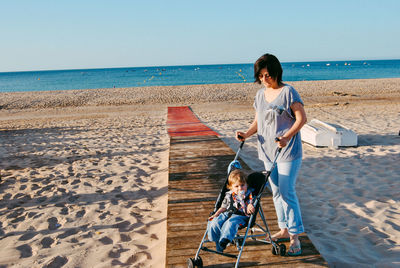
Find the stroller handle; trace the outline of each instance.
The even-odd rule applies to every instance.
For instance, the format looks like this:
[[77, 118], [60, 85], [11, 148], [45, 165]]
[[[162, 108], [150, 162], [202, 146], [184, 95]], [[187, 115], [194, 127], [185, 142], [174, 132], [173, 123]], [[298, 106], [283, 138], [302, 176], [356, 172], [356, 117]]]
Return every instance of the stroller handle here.
[[239, 148], [242, 149], [245, 142], [246, 141], [242, 141]]
[[240, 135], [237, 136], [237, 137], [242, 140], [239, 149], [243, 149], [242, 148], [245, 142], [244, 137]]
[[[275, 139], [276, 142], [280, 141], [280, 140], [277, 136]], [[281, 152], [282, 148], [278, 148], [278, 154]]]

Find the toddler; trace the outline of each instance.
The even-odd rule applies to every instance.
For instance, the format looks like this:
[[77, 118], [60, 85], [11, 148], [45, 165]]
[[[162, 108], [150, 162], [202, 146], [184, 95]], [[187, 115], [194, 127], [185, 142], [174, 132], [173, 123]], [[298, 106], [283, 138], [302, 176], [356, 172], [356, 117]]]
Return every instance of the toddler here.
[[207, 228], [208, 237], [210, 241], [214, 241], [216, 244], [217, 251], [222, 252], [226, 247], [228, 243], [232, 242], [240, 226], [248, 224], [249, 216], [255, 212], [255, 209], [253, 205], [253, 189], [248, 189], [247, 179], [243, 172], [239, 169], [236, 169], [231, 172], [228, 178], [228, 185], [227, 187], [229, 190], [226, 194], [221, 206], [214, 215], [210, 216]]

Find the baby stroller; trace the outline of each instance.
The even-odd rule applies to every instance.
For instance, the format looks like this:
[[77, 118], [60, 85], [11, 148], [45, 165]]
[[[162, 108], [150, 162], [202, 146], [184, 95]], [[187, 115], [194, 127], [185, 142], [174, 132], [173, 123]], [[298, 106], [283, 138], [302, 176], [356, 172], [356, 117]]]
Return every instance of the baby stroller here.
[[[254, 202], [255, 212], [250, 217], [247, 226], [243, 226], [240, 230], [246, 228], [244, 236], [237, 234], [233, 242], [239, 251], [237, 255], [217, 251], [204, 246], [206, 243], [210, 243], [212, 241], [207, 240], [207, 229], [204, 234], [198, 249], [194, 258], [188, 258], [188, 268], [197, 267], [203, 267], [203, 263], [200, 254], [201, 250], [233, 258], [236, 258], [236, 262], [235, 267], [238, 267], [240, 260], [247, 238], [252, 238], [253, 240], [272, 245], [272, 254], [284, 256], [286, 253], [286, 247], [284, 244], [280, 244], [272, 240], [270, 232], [260, 203], [261, 196], [268, 182], [269, 177], [276, 165], [276, 161], [280, 153], [281, 149], [280, 147], [270, 170], [264, 173], [258, 172], [251, 173], [248, 177], [248, 186], [256, 190], [254, 192], [256, 196]], [[227, 172], [227, 178], [219, 194], [215, 204], [214, 211], [209, 214], [213, 214], [218, 210], [222, 203], [226, 192], [228, 191], [227, 187], [229, 174], [233, 170], [242, 168], [239, 161], [237, 160], [245, 141], [242, 141], [233, 161], [229, 164]], [[263, 225], [256, 223], [256, 217], [258, 213], [262, 221]], [[256, 229], [262, 232], [255, 234]], [[263, 240], [258, 238], [263, 237]]]

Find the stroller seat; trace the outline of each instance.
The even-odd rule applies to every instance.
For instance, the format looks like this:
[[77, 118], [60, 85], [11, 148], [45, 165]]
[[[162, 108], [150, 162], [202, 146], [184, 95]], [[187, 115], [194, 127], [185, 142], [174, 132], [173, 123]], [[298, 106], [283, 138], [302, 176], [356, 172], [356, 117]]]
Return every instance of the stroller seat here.
[[[260, 193], [261, 189], [263, 186], [265, 178], [264, 174], [260, 172], [254, 172], [249, 175], [248, 176], [247, 181], [249, 188], [250, 188], [254, 189], [253, 194], [254, 192], [254, 196], [256, 196]], [[251, 223], [249, 218], [247, 225], [240, 226], [239, 230], [240, 229], [247, 228], [245, 227], [250, 226], [250, 228], [253, 228], [255, 224], [256, 220], [256, 215], [258, 214], [261, 202], [258, 202], [255, 207], [254, 217], [251, 218]]]

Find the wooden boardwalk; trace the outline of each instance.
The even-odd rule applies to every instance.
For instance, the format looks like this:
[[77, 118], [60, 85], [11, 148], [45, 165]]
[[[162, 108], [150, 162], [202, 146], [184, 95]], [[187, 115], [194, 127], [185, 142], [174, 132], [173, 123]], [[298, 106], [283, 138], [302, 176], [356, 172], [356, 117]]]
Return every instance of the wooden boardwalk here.
[[[234, 159], [235, 153], [216, 136], [190, 136], [180, 137], [171, 135], [170, 142], [168, 199], [167, 234], [167, 244], [166, 263], [167, 267], [187, 267], [187, 258], [194, 257], [205, 231], [209, 214], [212, 210], [220, 189], [226, 178], [226, 170], [230, 162]], [[240, 267], [328, 267], [327, 263], [320, 255], [306, 235], [300, 237], [302, 243], [303, 251], [302, 256], [295, 257], [271, 255], [271, 245], [265, 244], [248, 239], [240, 263]], [[200, 255], [203, 261], [204, 267], [234, 267], [236, 259], [202, 251]], [[270, 193], [265, 193], [261, 201], [264, 213], [272, 233], [278, 231], [275, 212]], [[237, 248], [230, 245], [225, 252], [237, 254]], [[242, 162], [243, 168], [248, 170], [247, 166]], [[207, 246], [215, 248], [210, 242]]]

